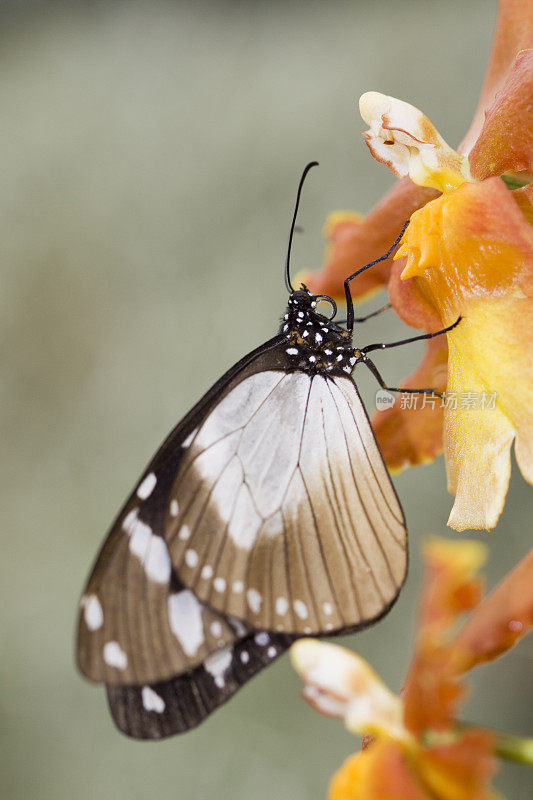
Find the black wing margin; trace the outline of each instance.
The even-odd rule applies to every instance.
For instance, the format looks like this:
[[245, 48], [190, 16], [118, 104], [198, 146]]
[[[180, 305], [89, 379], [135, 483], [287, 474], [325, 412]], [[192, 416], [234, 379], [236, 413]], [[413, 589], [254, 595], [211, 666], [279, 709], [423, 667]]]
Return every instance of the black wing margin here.
[[259, 632], [247, 636], [217, 652], [189, 673], [179, 675], [167, 681], [143, 686], [107, 686], [108, 703], [115, 723], [123, 733], [138, 739], [160, 739], [190, 730], [198, 725], [214, 711], [232, 697], [242, 686], [286, 651], [293, 641], [292, 637], [264, 632]]

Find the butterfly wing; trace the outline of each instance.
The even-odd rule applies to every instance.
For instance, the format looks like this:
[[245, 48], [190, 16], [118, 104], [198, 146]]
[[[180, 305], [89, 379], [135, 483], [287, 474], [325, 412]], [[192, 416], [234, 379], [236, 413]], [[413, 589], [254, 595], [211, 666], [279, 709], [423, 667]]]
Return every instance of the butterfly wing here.
[[282, 372], [272, 369], [244, 377], [221, 399], [195, 433], [175, 479], [170, 498], [180, 508], [176, 517], [165, 520], [165, 535], [174, 567], [180, 578], [201, 601], [220, 612], [240, 619], [250, 626], [299, 635], [339, 631], [361, 627], [380, 617], [394, 603], [406, 575], [407, 541], [403, 514], [354, 382], [347, 375], [325, 376], [302, 371]]
[[247, 356], [220, 379], [173, 431], [156, 454], [116, 519], [97, 559], [83, 594], [78, 622], [77, 661], [80, 671], [91, 680], [113, 684], [148, 684], [168, 680], [199, 665], [211, 654], [242, 637], [246, 630], [240, 622], [233, 621], [201, 603], [173, 571], [163, 532], [166, 517], [177, 514], [177, 508], [169, 495], [194, 431], [209, 414], [210, 410], [241, 370], [251, 363], [260, 368], [262, 354], [272, 346], [272, 341]]
[[[154, 489], [154, 496], [143, 500], [137, 495], [129, 501], [115, 524], [101, 553], [82, 597], [78, 628], [78, 665], [81, 672], [91, 680], [109, 683], [141, 683], [165, 680], [200, 663], [213, 652], [236, 639], [236, 630], [225, 617], [201, 604], [190, 590], [185, 587], [173, 572], [165, 540], [158, 533], [157, 518], [167, 499]], [[164, 478], [159, 470], [162, 490]]]
[[199, 724], [263, 668], [269, 665], [287, 649], [293, 639], [285, 635], [260, 632], [250, 634], [213, 654], [191, 672], [179, 675], [167, 681], [141, 686], [107, 686], [107, 693], [109, 706], [116, 725], [124, 734], [141, 739], [159, 739], [187, 731]]
[[405, 570], [406, 546], [403, 516], [353, 381], [339, 375], [331, 380], [291, 370], [278, 336], [240, 361], [204, 397], [167, 438], [120, 513], [100, 553], [82, 599], [78, 633], [78, 664], [85, 676], [106, 683], [112, 715], [121, 731], [138, 738], [158, 738], [192, 728], [288, 647], [295, 635], [355, 630], [382, 615], [396, 598]]

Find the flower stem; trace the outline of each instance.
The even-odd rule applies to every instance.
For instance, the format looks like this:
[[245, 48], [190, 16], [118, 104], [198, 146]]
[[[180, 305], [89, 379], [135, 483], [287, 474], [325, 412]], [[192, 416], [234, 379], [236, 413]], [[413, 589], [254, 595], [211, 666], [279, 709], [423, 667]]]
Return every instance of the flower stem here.
[[498, 756], [502, 758], [533, 766], [533, 737], [526, 738], [505, 732], [494, 731], [495, 741], [495, 751]]
[[[509, 733], [489, 728], [482, 728], [494, 737], [494, 751], [500, 758], [517, 762], [528, 765], [533, 766], [533, 737], [524, 737]], [[481, 728], [473, 724], [462, 722], [457, 722], [457, 729], [464, 732], [465, 731], [481, 730]]]

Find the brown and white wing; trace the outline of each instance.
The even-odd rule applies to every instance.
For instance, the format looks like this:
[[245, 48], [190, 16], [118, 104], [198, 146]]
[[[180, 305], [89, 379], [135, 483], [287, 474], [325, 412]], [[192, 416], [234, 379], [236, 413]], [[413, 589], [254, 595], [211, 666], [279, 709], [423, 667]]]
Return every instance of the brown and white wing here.
[[251, 626], [295, 634], [318, 634], [365, 626], [385, 613], [397, 596], [406, 574], [407, 546], [404, 517], [354, 382], [349, 378], [270, 370], [246, 377], [225, 395], [198, 428], [181, 463], [170, 495], [179, 510], [176, 517], [167, 516], [164, 531], [175, 571], [200, 600], [219, 612], [239, 618]]
[[179, 447], [172, 460], [156, 458], [132, 495], [113, 526], [97, 560], [82, 597], [78, 624], [77, 659], [79, 670], [91, 680], [111, 684], [148, 684], [169, 679], [198, 665], [213, 653], [247, 633], [244, 626], [230, 621], [220, 614], [202, 604], [174, 573], [166, 543], [162, 535], [162, 520], [167, 510], [168, 496], [182, 452]]
[[286, 651], [293, 641], [293, 637], [264, 631], [250, 634], [217, 651], [192, 670], [165, 681], [142, 685], [117, 685], [107, 686], [108, 701], [113, 718], [118, 728], [124, 733], [135, 738], [146, 739], [158, 739], [187, 731], [196, 726], [234, 695], [242, 686]]

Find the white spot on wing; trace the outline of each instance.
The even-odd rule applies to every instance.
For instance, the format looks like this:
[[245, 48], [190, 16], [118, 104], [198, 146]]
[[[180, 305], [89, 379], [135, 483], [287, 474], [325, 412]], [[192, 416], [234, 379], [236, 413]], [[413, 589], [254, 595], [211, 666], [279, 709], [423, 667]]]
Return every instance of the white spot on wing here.
[[270, 637], [268, 633], [264, 631], [262, 631], [255, 635], [254, 639], [257, 645], [264, 647], [270, 642]]
[[230, 617], [229, 619], [238, 637], [242, 638], [247, 635], [248, 631], [245, 625], [241, 621], [234, 617]]
[[202, 618], [202, 606], [192, 592], [187, 589], [177, 593], [171, 594], [168, 599], [168, 612], [170, 628], [180, 643], [185, 654], [190, 657], [195, 655], [204, 641], [204, 630]]
[[244, 586], [243, 582], [239, 580], [238, 580], [233, 583], [232, 588], [233, 592], [237, 594], [239, 594], [243, 592]]
[[141, 694], [144, 709], [149, 712], [153, 711], [157, 713], [163, 713], [165, 709], [165, 701], [157, 693], [148, 686], [143, 686]]
[[220, 593], [224, 592], [226, 588], [226, 582], [224, 578], [220, 577], [216, 577], [213, 582], [214, 590]]
[[191, 532], [189, 526], [185, 525], [183, 525], [180, 530], [178, 536], [179, 540], [185, 541], [189, 539], [191, 534]]
[[228, 646], [212, 654], [205, 659], [204, 664], [205, 669], [212, 675], [215, 680], [216, 685], [221, 689], [225, 683], [225, 673], [231, 664], [232, 658], [232, 647]]
[[193, 549], [188, 549], [185, 554], [185, 562], [189, 568], [195, 568], [198, 563], [198, 556], [197, 552]]
[[250, 658], [248, 651], [244, 650], [243, 650], [240, 655], [241, 663], [245, 664], [249, 662]]
[[82, 605], [84, 612], [84, 619], [89, 630], [94, 631], [102, 627], [104, 619], [102, 607], [98, 598], [94, 593], [83, 598], [82, 599]]
[[250, 608], [255, 614], [259, 614], [262, 600], [260, 593], [255, 589], [252, 588], [247, 591], [246, 595], [248, 604]]
[[130, 551], [142, 561], [145, 557], [152, 537], [152, 532], [151, 528], [140, 520], [136, 518], [135, 522], [130, 527], [129, 531], [130, 538], [129, 547]]
[[210, 626], [210, 630], [213, 636], [218, 639], [222, 636], [222, 626], [220, 622], [218, 621], [213, 621]]
[[211, 578], [213, 574], [213, 570], [211, 566], [209, 565], [205, 565], [202, 567], [201, 574], [201, 578], [207, 580]]
[[127, 666], [127, 657], [125, 652], [121, 648], [118, 642], [114, 641], [110, 641], [105, 644], [103, 650], [103, 658], [105, 663], [120, 670], [125, 670]]
[[277, 615], [283, 616], [287, 613], [288, 607], [288, 600], [284, 597], [277, 597], [275, 607]]
[[166, 583], [170, 580], [171, 572], [171, 563], [170, 558], [166, 544], [162, 537], [153, 535], [150, 544], [147, 556], [144, 563], [144, 569], [149, 578], [159, 583]]
[[333, 608], [332, 604], [328, 602], [324, 602], [323, 605], [323, 610], [325, 614], [329, 616], [333, 613]]
[[156, 475], [152, 472], [146, 476], [137, 489], [137, 496], [142, 500], [146, 500], [151, 494], [156, 485], [157, 481]]
[[295, 612], [300, 619], [307, 619], [308, 615], [308, 610], [306, 605], [303, 601], [299, 600], [295, 600], [293, 606]]
[[153, 534], [151, 528], [138, 518], [139, 509], [133, 509], [126, 517], [123, 522], [123, 528], [130, 537], [129, 546], [130, 552], [140, 560], [147, 575], [150, 579], [160, 583], [166, 583], [170, 579], [171, 569], [170, 559], [166, 545], [162, 537]]
[[176, 499], [172, 499], [170, 505], [170, 512], [171, 516], [177, 516], [179, 512], [179, 507], [178, 503]]

